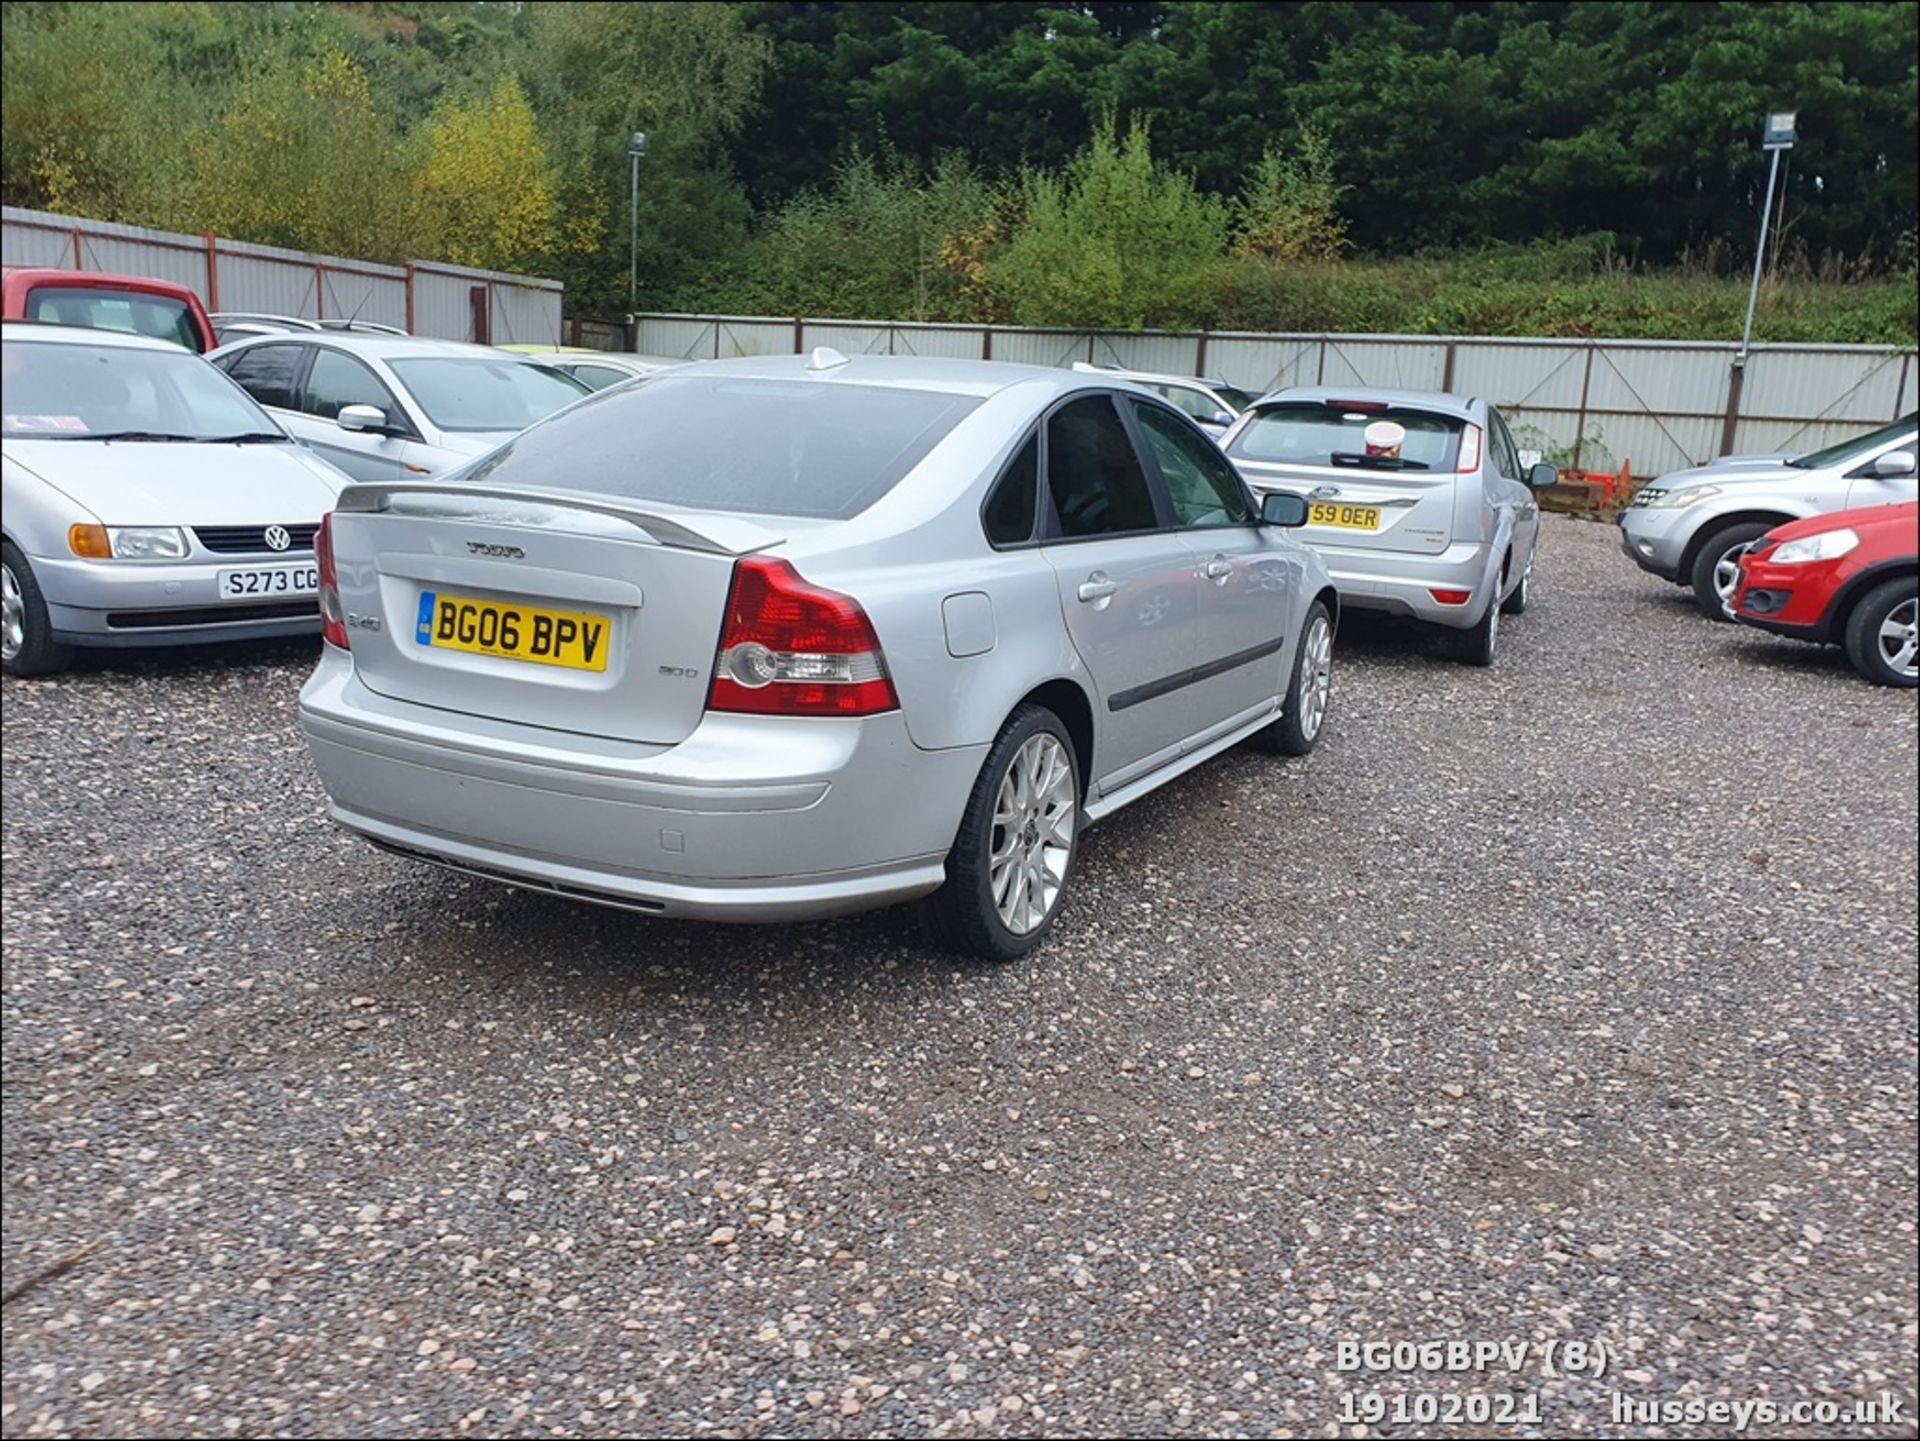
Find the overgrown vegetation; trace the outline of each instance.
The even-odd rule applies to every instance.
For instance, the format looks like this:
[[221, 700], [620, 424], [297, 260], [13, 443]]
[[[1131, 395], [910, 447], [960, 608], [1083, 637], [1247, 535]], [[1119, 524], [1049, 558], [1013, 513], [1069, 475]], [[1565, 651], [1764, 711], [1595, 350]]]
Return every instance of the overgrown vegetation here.
[[1911, 341], [1915, 334], [1916, 8], [1865, 3], [1502, 5], [996, 4], [76, 4], [7, 0], [0, 191], [9, 203], [386, 260], [421, 257], [556, 275], [585, 310], [626, 306], [628, 134], [649, 132], [637, 224], [643, 308], [1085, 326], [1737, 337], [1764, 165], [1752, 132], [1765, 111], [1791, 102], [1801, 113], [1758, 330], [1762, 340]]

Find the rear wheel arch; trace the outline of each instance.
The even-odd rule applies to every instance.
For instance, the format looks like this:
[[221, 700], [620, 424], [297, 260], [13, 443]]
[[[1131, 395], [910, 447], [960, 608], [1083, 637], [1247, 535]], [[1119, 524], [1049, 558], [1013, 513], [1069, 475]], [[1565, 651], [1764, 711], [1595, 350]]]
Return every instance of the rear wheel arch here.
[[1060, 719], [1071, 740], [1080, 774], [1083, 805], [1086, 791], [1092, 783], [1095, 736], [1092, 702], [1079, 684], [1066, 678], [1054, 678], [1032, 689], [1009, 710], [1008, 715], [1016, 713], [1023, 704], [1042, 706]]

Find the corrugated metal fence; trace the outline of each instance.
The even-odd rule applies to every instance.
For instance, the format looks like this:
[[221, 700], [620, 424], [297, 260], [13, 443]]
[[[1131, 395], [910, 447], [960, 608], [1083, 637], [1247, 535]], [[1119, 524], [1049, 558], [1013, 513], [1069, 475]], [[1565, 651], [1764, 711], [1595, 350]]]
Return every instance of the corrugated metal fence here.
[[168, 279], [193, 289], [210, 311], [248, 311], [317, 319], [355, 318], [399, 326], [419, 335], [487, 343], [559, 343], [564, 286], [554, 280], [420, 261], [391, 266], [217, 238], [210, 233], [195, 236], [10, 207], [0, 208], [0, 252], [6, 265], [106, 271]]
[[1082, 361], [1174, 374], [1214, 376], [1251, 391], [1320, 384], [1435, 389], [1484, 396], [1502, 408], [1528, 447], [1564, 453], [1568, 468], [1614, 469], [1626, 462], [1643, 478], [1734, 451], [1815, 450], [1914, 411], [1920, 375], [1913, 350], [1888, 346], [1766, 345], [1753, 347], [1741, 385], [1733, 384], [1734, 343], [1369, 335], [1121, 332], [754, 317], [653, 314], [634, 316], [636, 351], [696, 359], [802, 352], [823, 344], [842, 351], [1001, 360], [1059, 367]]

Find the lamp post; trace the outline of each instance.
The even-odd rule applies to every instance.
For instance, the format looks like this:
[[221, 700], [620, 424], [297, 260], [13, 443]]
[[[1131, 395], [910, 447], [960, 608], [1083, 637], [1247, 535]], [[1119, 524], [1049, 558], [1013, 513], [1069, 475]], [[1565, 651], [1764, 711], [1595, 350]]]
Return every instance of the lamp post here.
[[1771, 154], [1766, 193], [1760, 212], [1759, 233], [1741, 344], [1731, 368], [1727, 408], [1724, 420], [1720, 449], [1722, 454], [1732, 453], [1757, 301], [1757, 294], [1764, 262], [1768, 227], [1771, 218], [1772, 204], [1782, 151], [1790, 150], [1795, 140], [1797, 112], [1778, 112], [1767, 115], [1761, 145]]
[[1783, 112], [1768, 115], [1763, 135], [1763, 148], [1771, 154], [1765, 199], [1761, 208], [1759, 234], [1738, 364], [1743, 368], [1749, 351], [1759, 285], [1765, 255], [1767, 235], [1778, 172], [1782, 153], [1792, 148], [1795, 140], [1796, 112]]
[[635, 131], [630, 136], [628, 147], [631, 171], [630, 198], [630, 271], [629, 304], [630, 312], [637, 304], [637, 215], [638, 181], [640, 162], [647, 150], [647, 133]]

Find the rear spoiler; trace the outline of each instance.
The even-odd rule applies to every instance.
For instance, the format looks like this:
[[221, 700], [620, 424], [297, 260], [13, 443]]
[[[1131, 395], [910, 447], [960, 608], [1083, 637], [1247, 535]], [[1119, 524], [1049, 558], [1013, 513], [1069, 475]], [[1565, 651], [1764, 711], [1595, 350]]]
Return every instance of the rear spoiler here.
[[[785, 536], [745, 518], [684, 513], [663, 513], [588, 492], [484, 486], [480, 485], [400, 482], [350, 485], [340, 493], [335, 509], [342, 512], [373, 513], [393, 511], [397, 497], [438, 496], [474, 500], [505, 500], [531, 505], [588, 512], [626, 522], [641, 530], [662, 546], [736, 557], [781, 544]], [[429, 508], [406, 507], [413, 514], [457, 517], [462, 513], [456, 507]], [[495, 517], [470, 515], [477, 522]]]

